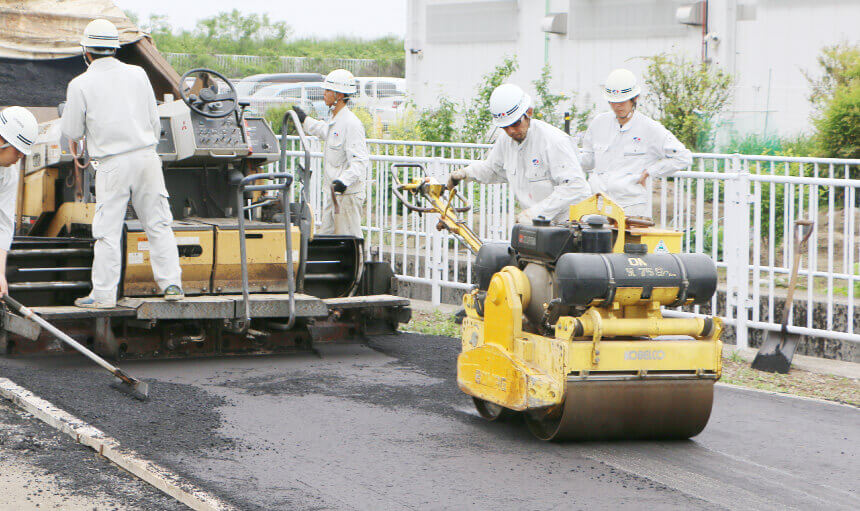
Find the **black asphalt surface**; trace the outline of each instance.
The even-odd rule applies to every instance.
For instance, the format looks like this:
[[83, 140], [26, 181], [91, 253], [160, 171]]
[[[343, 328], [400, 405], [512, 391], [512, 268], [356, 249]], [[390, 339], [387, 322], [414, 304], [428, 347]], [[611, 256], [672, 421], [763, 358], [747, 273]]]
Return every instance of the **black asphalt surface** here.
[[142, 403], [108, 388], [109, 377], [78, 356], [0, 360], [0, 374], [110, 434], [145, 457], [162, 464], [243, 510], [382, 509], [860, 509], [857, 480], [860, 473], [860, 410], [851, 407], [718, 386], [711, 421], [703, 433], [690, 441], [550, 444], [534, 439], [520, 420], [491, 424], [478, 417], [469, 397], [457, 390], [454, 366], [460, 341], [443, 337], [403, 334], [373, 338], [365, 345], [319, 346], [320, 356], [309, 354], [121, 363], [125, 370], [151, 383], [150, 400]]

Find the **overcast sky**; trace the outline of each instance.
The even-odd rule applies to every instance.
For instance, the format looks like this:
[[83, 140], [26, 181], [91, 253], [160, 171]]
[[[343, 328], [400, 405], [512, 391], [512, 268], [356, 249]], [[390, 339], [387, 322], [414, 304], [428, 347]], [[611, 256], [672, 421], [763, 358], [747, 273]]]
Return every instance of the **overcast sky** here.
[[151, 14], [166, 14], [172, 26], [190, 29], [194, 27], [197, 20], [237, 8], [244, 13], [268, 13], [271, 19], [286, 21], [293, 29], [296, 36], [317, 36], [326, 38], [338, 35], [345, 35], [369, 38], [392, 34], [404, 37], [406, 24], [406, 0], [244, 0], [240, 1], [232, 0], [114, 0], [115, 4], [125, 10], [135, 12], [144, 23]]

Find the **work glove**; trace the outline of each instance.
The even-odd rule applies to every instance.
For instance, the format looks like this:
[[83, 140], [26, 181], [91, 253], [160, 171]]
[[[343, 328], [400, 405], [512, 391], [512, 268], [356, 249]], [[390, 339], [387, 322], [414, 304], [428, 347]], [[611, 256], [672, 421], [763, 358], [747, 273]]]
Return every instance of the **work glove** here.
[[447, 188], [450, 190], [456, 187], [459, 183], [461, 181], [469, 177], [464, 169], [458, 169], [449, 174], [447, 181]]
[[342, 181], [338, 180], [334, 180], [332, 183], [332, 190], [337, 193], [343, 193], [346, 191], [347, 187]]
[[520, 224], [528, 225], [532, 225], [532, 214], [530, 210], [526, 209], [521, 212], [517, 217], [516, 222]]
[[298, 106], [293, 105], [292, 108], [296, 113], [301, 124], [302, 123], [303, 123], [307, 116], [307, 115], [303, 110], [303, 109]]

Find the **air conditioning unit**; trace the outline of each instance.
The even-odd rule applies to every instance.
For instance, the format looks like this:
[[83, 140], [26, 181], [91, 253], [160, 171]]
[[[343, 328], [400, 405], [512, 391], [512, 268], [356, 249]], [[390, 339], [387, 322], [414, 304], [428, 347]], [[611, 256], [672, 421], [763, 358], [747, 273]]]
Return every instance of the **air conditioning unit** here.
[[696, 26], [702, 26], [704, 22], [704, 15], [705, 1], [699, 1], [683, 5], [677, 8], [676, 13], [676, 20], [682, 24]]
[[567, 25], [568, 13], [551, 13], [544, 17], [541, 26], [543, 32], [563, 35], [567, 33]]

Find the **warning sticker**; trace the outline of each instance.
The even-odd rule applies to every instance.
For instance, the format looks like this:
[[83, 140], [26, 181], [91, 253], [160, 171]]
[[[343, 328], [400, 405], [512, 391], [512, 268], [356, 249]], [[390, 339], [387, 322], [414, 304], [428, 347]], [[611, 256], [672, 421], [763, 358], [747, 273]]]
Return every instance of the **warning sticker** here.
[[[177, 236], [175, 239], [178, 246], [193, 245], [200, 245], [200, 238], [196, 236], [182, 237]], [[138, 251], [150, 251], [150, 243], [147, 241], [138, 241]]]
[[656, 254], [664, 254], [669, 253], [669, 251], [664, 241], [665, 240], [660, 239], [654, 250], [655, 255]]
[[143, 264], [144, 260], [144, 254], [140, 252], [129, 252], [127, 258], [127, 264], [131, 265], [134, 264]]

